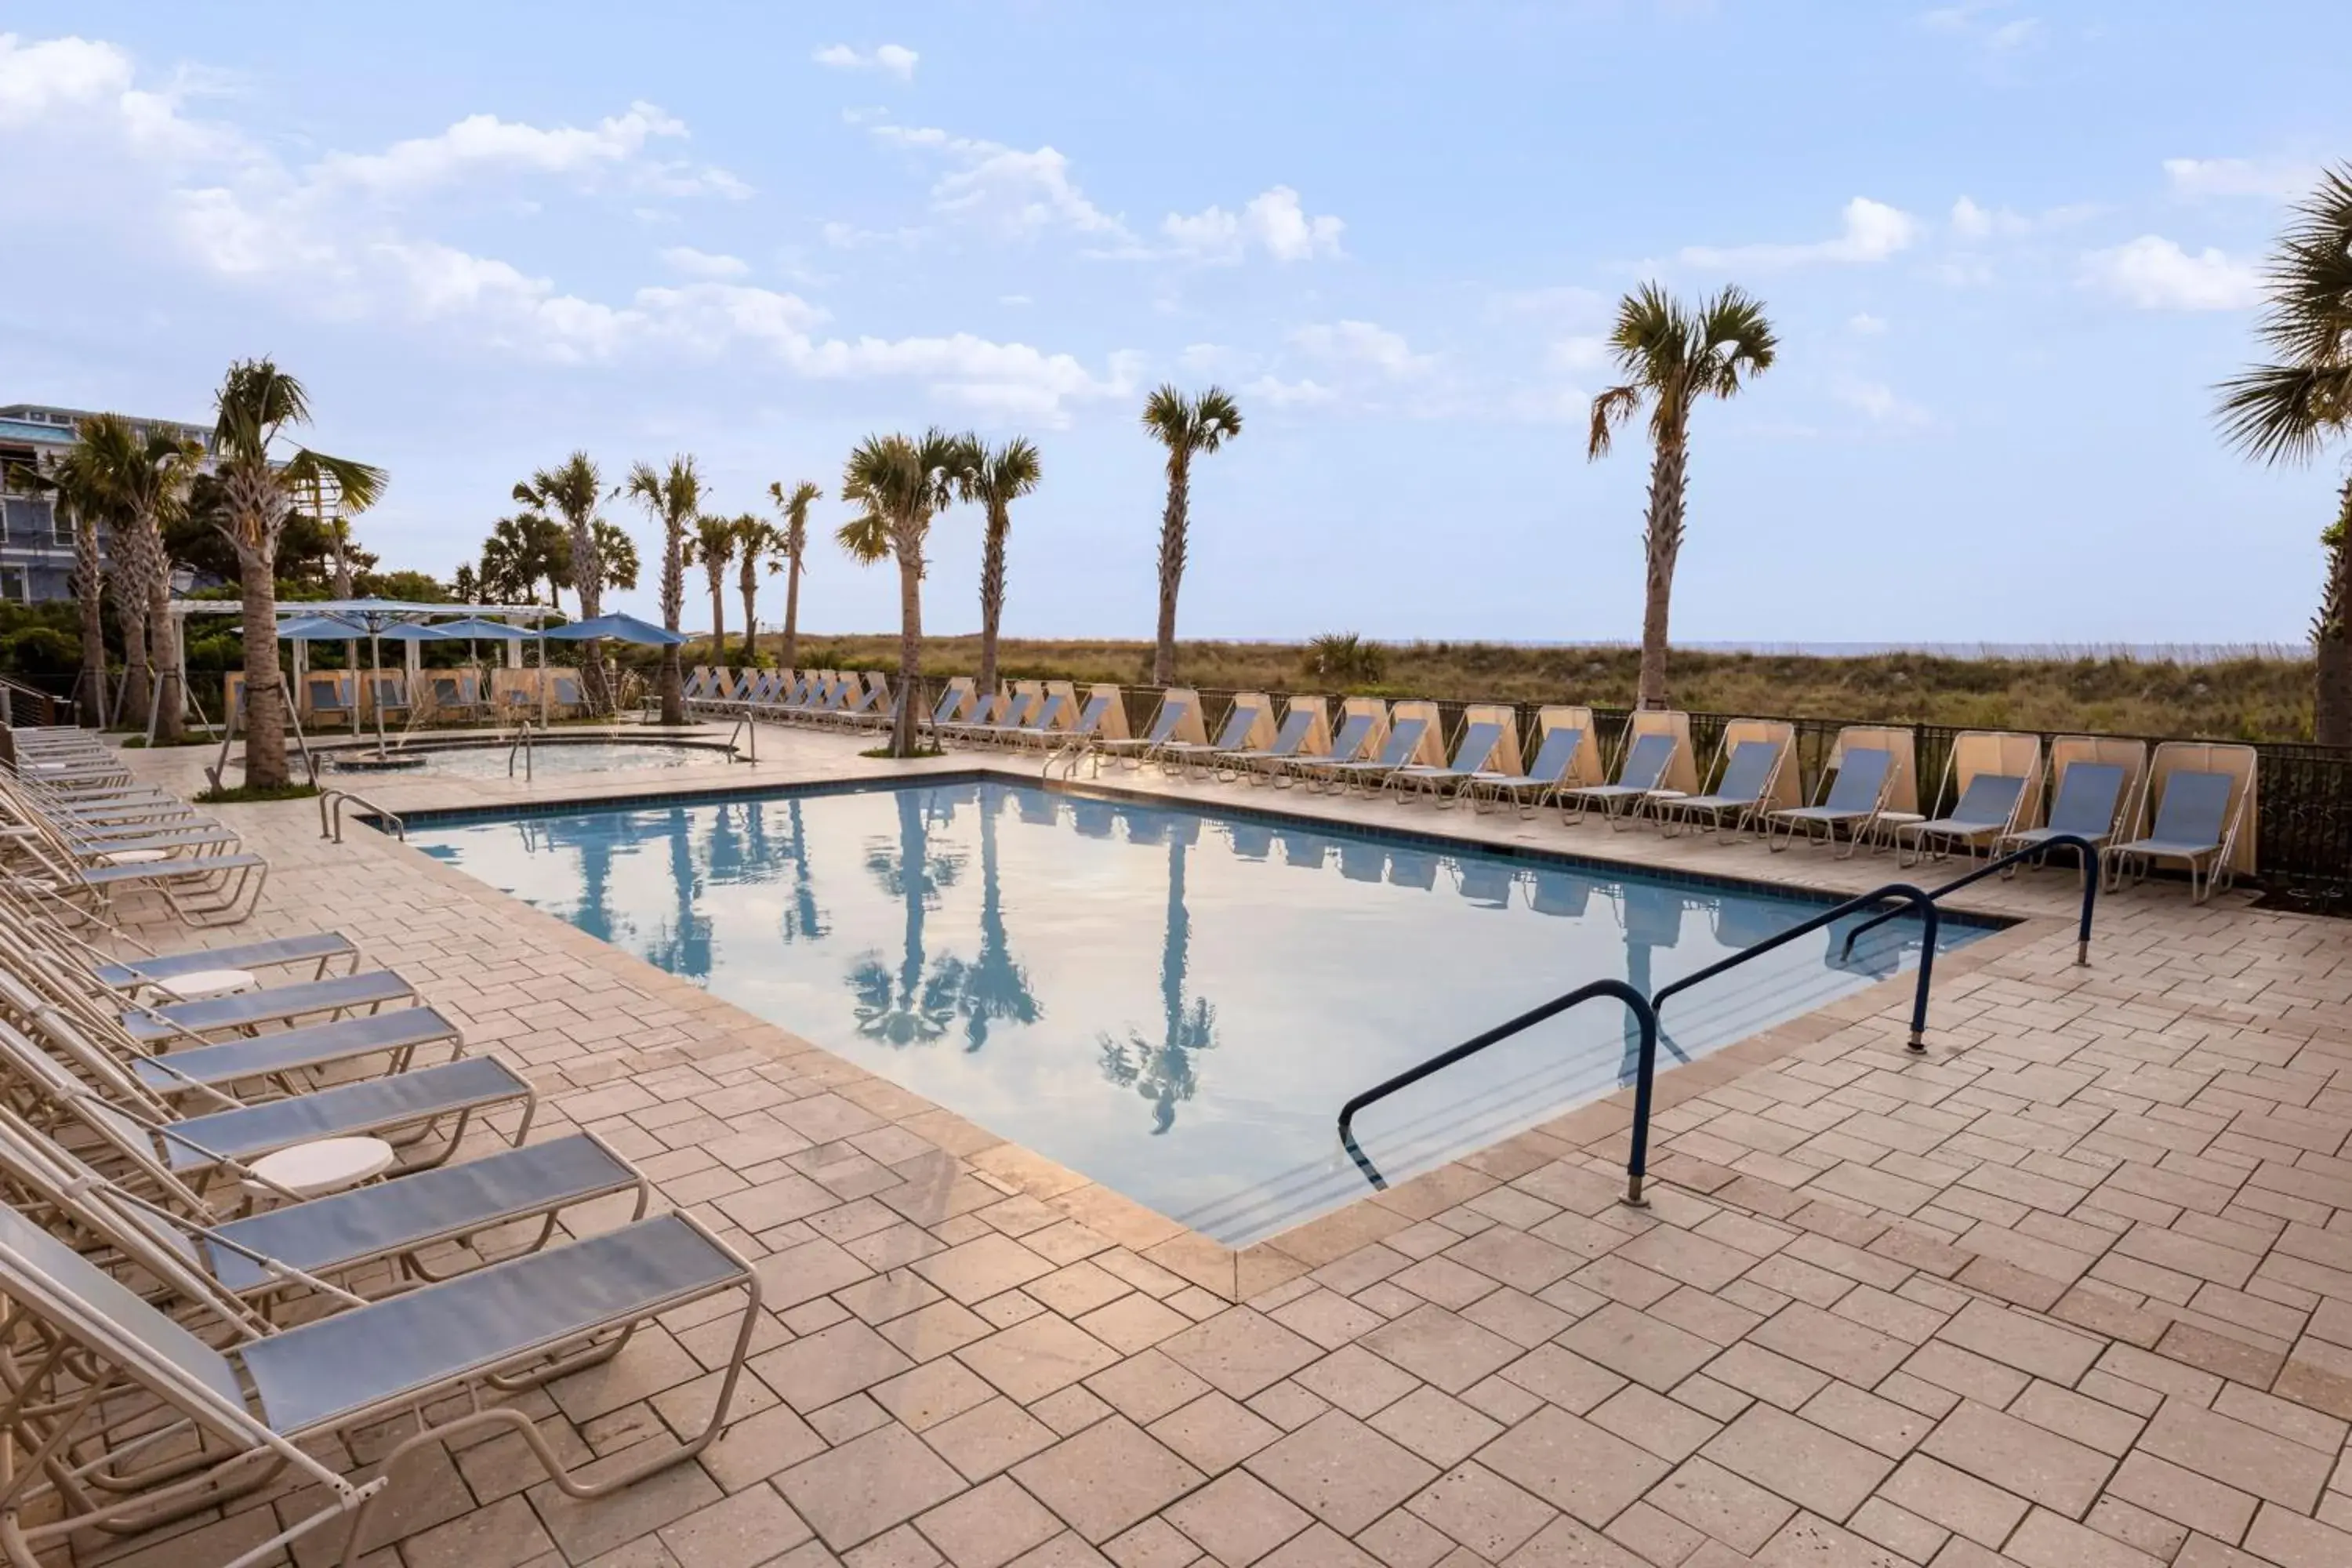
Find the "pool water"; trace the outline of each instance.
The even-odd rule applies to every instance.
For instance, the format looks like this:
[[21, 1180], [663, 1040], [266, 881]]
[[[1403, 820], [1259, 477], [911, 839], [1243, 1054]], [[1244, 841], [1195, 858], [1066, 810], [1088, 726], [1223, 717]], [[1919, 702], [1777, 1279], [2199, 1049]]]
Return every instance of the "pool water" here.
[[[1223, 1243], [1240, 1246], [1364, 1194], [1367, 1180], [1336, 1140], [1336, 1110], [1354, 1093], [1575, 985], [1613, 974], [1647, 992], [1812, 916], [1823, 905], [1798, 895], [1605, 867], [1495, 855], [1256, 815], [1172, 808], [997, 782], [954, 783], [410, 824], [411, 844]], [[1464, 1154], [1631, 1081], [1633, 1034], [1622, 1010], [1600, 1002], [1571, 1011], [1370, 1108], [1354, 1124], [1362, 1150], [1390, 1181]], [[1661, 1071], [1885, 978], [1916, 961], [1919, 928], [1907, 919], [1877, 928], [1843, 960], [1829, 931], [1811, 935], [1668, 1003]], [[1992, 929], [1948, 922], [1946, 950]]]
[[[586, 742], [559, 741], [535, 744], [531, 749], [530, 777], [570, 776], [589, 773], [645, 771], [724, 761], [728, 753], [717, 748], [650, 742]], [[504, 779], [509, 776], [510, 741], [502, 741], [477, 745], [411, 748], [407, 754], [425, 758], [424, 766], [405, 771], [451, 776]], [[512, 778], [525, 779], [524, 760], [517, 752], [511, 756]], [[353, 754], [363, 758], [373, 754], [372, 750]]]

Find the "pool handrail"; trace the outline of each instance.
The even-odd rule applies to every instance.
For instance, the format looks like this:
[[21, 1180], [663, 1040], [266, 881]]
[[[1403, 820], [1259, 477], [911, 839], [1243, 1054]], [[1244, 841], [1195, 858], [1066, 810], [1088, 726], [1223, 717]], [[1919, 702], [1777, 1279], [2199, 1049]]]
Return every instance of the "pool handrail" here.
[[[1920, 913], [1924, 927], [1921, 959], [1915, 991], [1907, 1048], [1915, 1052], [1923, 1051], [1939, 918], [1934, 896], [1908, 883], [1887, 884], [1841, 902], [1792, 927], [1764, 939], [1657, 990], [1650, 998], [1653, 1006], [1661, 1010], [1667, 998], [1854, 912], [1893, 900]], [[1884, 911], [1888, 917], [1903, 910]]]
[[1591, 999], [1616, 997], [1634, 1016], [1641, 1034], [1640, 1071], [1637, 1079], [1634, 1131], [1626, 1203], [1644, 1207], [1642, 1193], [1646, 1152], [1646, 1131], [1658, 1032], [1656, 1011], [1649, 1000], [1625, 981], [1612, 977], [1591, 982], [1541, 1005], [1382, 1081], [1345, 1102], [1338, 1116], [1338, 1131], [1344, 1149], [1374, 1186], [1384, 1188], [1387, 1184], [1352, 1138], [1350, 1128], [1353, 1117], [1370, 1105], [1474, 1054]]
[[[2058, 834], [1999, 858], [1927, 893], [1929, 900], [1939, 900], [1997, 871], [2000, 871], [2059, 847], [2074, 847], [2081, 856], [2084, 888], [2078, 925], [2076, 966], [2086, 966], [2099, 883], [2103, 874], [2103, 853], [2096, 844], [2080, 835]], [[1849, 955], [1858, 936], [1900, 913], [1900, 910], [1885, 911], [1848, 931], [1841, 956]]]

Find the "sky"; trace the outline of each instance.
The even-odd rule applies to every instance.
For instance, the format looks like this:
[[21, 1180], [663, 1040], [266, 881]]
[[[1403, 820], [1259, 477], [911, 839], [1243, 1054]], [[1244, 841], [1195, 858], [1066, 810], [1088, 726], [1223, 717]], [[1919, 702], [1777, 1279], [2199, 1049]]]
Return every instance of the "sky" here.
[[[1163, 457], [1137, 422], [1150, 387], [1224, 385], [1244, 412], [1241, 437], [1195, 468], [1183, 636], [1616, 641], [1639, 633], [1646, 445], [1637, 428], [1596, 463], [1583, 446], [1615, 300], [1647, 279], [1690, 300], [1734, 281], [1761, 298], [1780, 335], [1779, 363], [1734, 401], [1698, 409], [1673, 629], [1687, 640], [2237, 643], [2305, 637], [2340, 465], [2262, 469], [2216, 440], [2211, 385], [2252, 358], [2264, 251], [2316, 169], [2352, 157], [2352, 8], [2321, 0], [1762, 5], [1761, 0], [1193, 4], [1178, 12], [1061, 0], [890, 5], [152, 5], [87, 0], [67, 10], [0, 3], [0, 161], [8, 185], [0, 398], [203, 421], [231, 360], [269, 353], [310, 390], [318, 448], [386, 467], [392, 485], [357, 531], [387, 565], [447, 573], [475, 553], [517, 480], [583, 447], [616, 484], [634, 462], [694, 455], [714, 512], [764, 510], [771, 481], [823, 483], [803, 616], [819, 632], [894, 626], [896, 584], [833, 548], [842, 458], [866, 434], [940, 426], [1039, 445], [1044, 483], [1013, 511], [1008, 635], [1150, 637]], [[959, 507], [936, 524], [925, 605], [929, 630], [975, 629], [979, 516]], [[652, 562], [653, 528], [614, 500]]]

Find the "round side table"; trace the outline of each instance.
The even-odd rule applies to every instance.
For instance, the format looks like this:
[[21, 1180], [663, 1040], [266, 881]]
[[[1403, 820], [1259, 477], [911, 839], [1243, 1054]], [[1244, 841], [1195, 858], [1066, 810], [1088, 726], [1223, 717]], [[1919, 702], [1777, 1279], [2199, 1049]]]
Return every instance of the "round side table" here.
[[243, 1184], [255, 1200], [283, 1200], [287, 1194], [307, 1199], [345, 1190], [379, 1176], [393, 1164], [395, 1153], [390, 1142], [375, 1137], [343, 1137], [297, 1144], [253, 1161], [252, 1172], [272, 1185], [250, 1178]]
[[152, 981], [154, 987], [182, 1001], [215, 996], [246, 990], [257, 985], [257, 977], [251, 972], [230, 968], [194, 971]]

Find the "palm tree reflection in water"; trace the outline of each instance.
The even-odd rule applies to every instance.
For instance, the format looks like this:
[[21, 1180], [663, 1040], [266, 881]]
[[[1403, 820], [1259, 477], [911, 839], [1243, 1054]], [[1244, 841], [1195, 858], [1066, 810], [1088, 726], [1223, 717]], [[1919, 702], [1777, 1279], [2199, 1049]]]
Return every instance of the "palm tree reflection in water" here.
[[1012, 955], [1002, 904], [998, 860], [997, 817], [1005, 801], [1001, 790], [983, 784], [979, 793], [982, 876], [981, 948], [975, 962], [949, 959], [944, 966], [955, 985], [957, 1010], [965, 1015], [966, 1050], [977, 1052], [987, 1044], [991, 1023], [1007, 1020], [1024, 1026], [1038, 1022], [1044, 1012], [1033, 992], [1028, 973]]
[[1160, 986], [1163, 1014], [1161, 1040], [1155, 1046], [1133, 1029], [1123, 1042], [1106, 1033], [1098, 1036], [1101, 1070], [1113, 1084], [1130, 1088], [1153, 1105], [1153, 1134], [1163, 1134], [1173, 1126], [1177, 1103], [1192, 1099], [1197, 1088], [1194, 1057], [1214, 1047], [1215, 1010], [1205, 998], [1186, 999], [1185, 985], [1189, 958], [1190, 921], [1184, 896], [1186, 853], [1192, 834], [1190, 821], [1176, 823], [1169, 835], [1168, 899]]
[[801, 801], [795, 797], [784, 803], [791, 829], [791, 847], [784, 853], [793, 868], [791, 895], [782, 914], [780, 933], [785, 942], [823, 939], [831, 929], [815, 898], [808, 852], [808, 841]]
[[691, 842], [692, 814], [681, 805], [667, 812], [667, 843], [678, 907], [673, 920], [666, 921], [651, 945], [648, 960], [663, 970], [707, 982], [711, 974], [713, 952], [711, 921], [698, 910], [701, 887]]
[[939, 907], [940, 891], [957, 881], [963, 863], [961, 854], [947, 847], [933, 853], [919, 792], [902, 789], [895, 795], [900, 827], [895, 847], [887, 839], [870, 842], [866, 864], [887, 894], [903, 901], [902, 960], [895, 976], [877, 954], [866, 954], [852, 968], [847, 981], [856, 998], [853, 1010], [858, 1034], [895, 1047], [928, 1043], [944, 1036], [956, 1012], [957, 978], [944, 963], [927, 976], [923, 929], [926, 913]]

